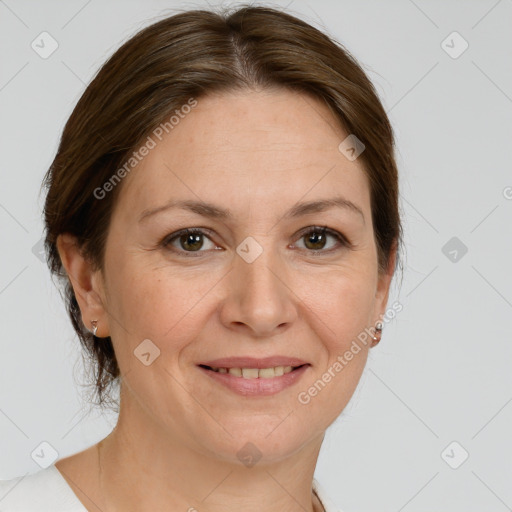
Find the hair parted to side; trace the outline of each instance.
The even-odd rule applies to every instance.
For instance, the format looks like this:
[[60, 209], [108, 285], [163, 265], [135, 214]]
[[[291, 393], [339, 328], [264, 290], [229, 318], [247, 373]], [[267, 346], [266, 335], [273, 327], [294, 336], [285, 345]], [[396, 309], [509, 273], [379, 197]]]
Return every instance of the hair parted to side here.
[[249, 88], [260, 89], [282, 87], [310, 94], [326, 104], [347, 134], [353, 134], [365, 144], [365, 150], [360, 156], [369, 180], [373, 223], [380, 272], [386, 269], [393, 253], [397, 251], [397, 266], [402, 242], [402, 229], [399, 212], [397, 168], [394, 153], [394, 135], [389, 120], [373, 86], [358, 63], [342, 45], [302, 20], [274, 8], [246, 6], [232, 11], [191, 10], [167, 17], [143, 29], [119, 48], [100, 69], [79, 100], [64, 128], [57, 153], [43, 180], [47, 193], [44, 211], [46, 231], [45, 246], [49, 268], [64, 283], [64, 297], [70, 318], [86, 354], [92, 363], [94, 396], [97, 405], [118, 404], [110, 394], [113, 384], [118, 383], [120, 374], [111, 339], [94, 337], [83, 325], [80, 310], [71, 285], [59, 257], [56, 242], [59, 234], [68, 233], [75, 236], [84, 256], [88, 258], [95, 269], [102, 270], [109, 223], [122, 181], [100, 200], [94, 192], [105, 184], [156, 127], [193, 98], [197, 99], [210, 93]]

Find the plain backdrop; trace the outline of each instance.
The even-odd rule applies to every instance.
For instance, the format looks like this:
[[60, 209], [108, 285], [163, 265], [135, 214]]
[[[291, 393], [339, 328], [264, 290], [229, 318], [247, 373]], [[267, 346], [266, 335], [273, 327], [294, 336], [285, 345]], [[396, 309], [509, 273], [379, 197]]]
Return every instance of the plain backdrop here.
[[[333, 501], [346, 512], [401, 511], [499, 512], [512, 509], [512, 337], [511, 332], [512, 300], [512, 0], [439, 1], [409, 0], [379, 1], [289, 0], [266, 4], [282, 6], [338, 39], [360, 62], [375, 85], [395, 129], [406, 246], [403, 284], [393, 288], [389, 304], [398, 299], [404, 308], [385, 328], [380, 345], [372, 351], [359, 387], [345, 411], [328, 430], [315, 475]], [[112, 430], [116, 416], [92, 411], [82, 398], [83, 367], [78, 340], [73, 332], [60, 297], [39, 252], [42, 233], [40, 182], [55, 154], [62, 128], [83, 90], [101, 64], [131, 35], [175, 8], [205, 8], [218, 2], [79, 0], [55, 1], [1, 0], [0, 5], [0, 316], [0, 478], [12, 478], [41, 469], [31, 456], [43, 441], [52, 445], [60, 458], [94, 445]], [[45, 59], [30, 46], [45, 31], [59, 46]]]

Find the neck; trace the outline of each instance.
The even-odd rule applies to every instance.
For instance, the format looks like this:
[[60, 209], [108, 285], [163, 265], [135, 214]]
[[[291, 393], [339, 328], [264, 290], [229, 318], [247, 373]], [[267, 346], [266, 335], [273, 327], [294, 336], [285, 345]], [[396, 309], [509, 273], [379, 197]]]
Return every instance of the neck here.
[[98, 444], [99, 490], [101, 509], [106, 511], [115, 510], [146, 512], [156, 510], [181, 510], [191, 512], [225, 512], [244, 510], [248, 512], [319, 512], [323, 510], [319, 501], [312, 493], [312, 484], [316, 463], [323, 438], [323, 433], [288, 457], [279, 461], [265, 462], [261, 460], [251, 467], [214, 456], [185, 438], [168, 431], [164, 432], [139, 409], [122, 402], [118, 423], [110, 435]]

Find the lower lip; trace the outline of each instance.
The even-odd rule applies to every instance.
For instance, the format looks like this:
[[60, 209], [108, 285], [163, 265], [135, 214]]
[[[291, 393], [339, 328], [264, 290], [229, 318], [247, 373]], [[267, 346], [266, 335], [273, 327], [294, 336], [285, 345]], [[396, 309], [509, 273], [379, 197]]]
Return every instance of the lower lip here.
[[276, 394], [285, 389], [291, 386], [299, 380], [308, 368], [310, 366], [306, 364], [284, 375], [266, 379], [262, 378], [247, 379], [243, 377], [234, 376], [228, 373], [224, 374], [198, 366], [198, 368], [204, 372], [213, 379], [227, 387], [236, 393], [245, 396], [267, 396]]

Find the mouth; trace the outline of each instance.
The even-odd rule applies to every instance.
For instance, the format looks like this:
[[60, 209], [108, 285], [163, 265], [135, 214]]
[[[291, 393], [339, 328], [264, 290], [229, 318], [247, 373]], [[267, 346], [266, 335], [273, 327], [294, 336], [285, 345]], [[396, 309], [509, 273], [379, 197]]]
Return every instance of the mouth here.
[[[296, 383], [308, 369], [312, 365], [299, 360], [287, 358], [285, 362], [294, 364], [277, 364], [265, 359], [243, 359], [233, 363], [234, 359], [228, 360], [218, 360], [213, 364], [202, 363], [197, 365], [201, 372], [213, 381], [239, 395], [255, 397], [273, 395], [280, 392]], [[282, 363], [285, 359], [272, 358], [278, 363]]]
[[290, 373], [308, 365], [307, 363], [297, 366], [279, 366], [263, 368], [222, 367], [213, 367], [206, 365], [199, 364], [201, 368], [221, 374], [225, 374], [232, 375], [236, 377], [241, 377], [245, 379], [268, 379], [282, 376]]

